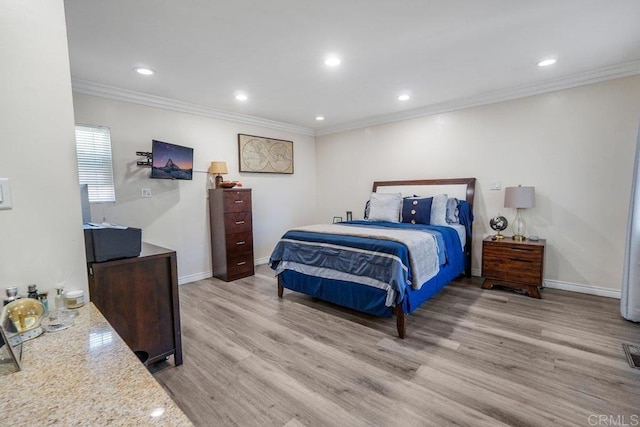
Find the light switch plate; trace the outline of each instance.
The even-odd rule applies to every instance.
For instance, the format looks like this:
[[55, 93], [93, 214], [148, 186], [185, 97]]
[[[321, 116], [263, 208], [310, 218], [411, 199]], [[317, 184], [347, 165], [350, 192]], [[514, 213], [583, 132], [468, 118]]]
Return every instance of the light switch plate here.
[[494, 191], [498, 191], [501, 190], [501, 182], [499, 181], [495, 181], [497, 182], [492, 182], [491, 185], [490, 190]]
[[0, 210], [12, 209], [11, 193], [10, 184], [10, 180], [7, 178], [0, 178]]

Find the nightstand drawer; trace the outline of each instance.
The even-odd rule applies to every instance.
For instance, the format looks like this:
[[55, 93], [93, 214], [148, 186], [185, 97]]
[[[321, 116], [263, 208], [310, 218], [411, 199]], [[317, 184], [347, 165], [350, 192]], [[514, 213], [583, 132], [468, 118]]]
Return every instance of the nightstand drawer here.
[[225, 234], [233, 234], [243, 232], [252, 232], [252, 214], [249, 210], [249, 212], [241, 212], [226, 214], [224, 216]]
[[492, 258], [483, 260], [482, 276], [488, 278], [492, 278], [505, 281], [510, 281], [536, 285], [540, 285], [542, 280], [542, 263], [526, 260], [510, 258], [496, 259]]
[[238, 212], [251, 212], [252, 208], [251, 203], [251, 193], [247, 191], [225, 191], [223, 196], [224, 210], [225, 213]]
[[512, 258], [522, 260], [527, 260], [531, 261], [542, 262], [543, 246], [526, 246], [508, 243], [494, 244], [491, 242], [485, 242], [483, 253], [483, 257], [490, 258], [496, 258], [500, 259], [507, 258]]

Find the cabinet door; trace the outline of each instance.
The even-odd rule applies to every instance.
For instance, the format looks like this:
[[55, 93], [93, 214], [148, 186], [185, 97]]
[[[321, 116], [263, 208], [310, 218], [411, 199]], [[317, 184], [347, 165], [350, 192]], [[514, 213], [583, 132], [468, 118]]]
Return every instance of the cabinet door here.
[[142, 350], [148, 352], [152, 363], [175, 350], [172, 303], [170, 257], [159, 258], [139, 259], [135, 262], [111, 265], [107, 264], [93, 264], [94, 274], [94, 285], [91, 290], [93, 301], [110, 323], [132, 350]]

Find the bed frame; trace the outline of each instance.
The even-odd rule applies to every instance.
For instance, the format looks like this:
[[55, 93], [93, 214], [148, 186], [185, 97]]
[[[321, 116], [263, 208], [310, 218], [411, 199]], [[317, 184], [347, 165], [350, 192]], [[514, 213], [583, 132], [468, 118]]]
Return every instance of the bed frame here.
[[[421, 197], [429, 197], [434, 195], [446, 193], [451, 197], [466, 200], [470, 205], [473, 213], [473, 206], [475, 191], [475, 178], [451, 178], [447, 179], [409, 180], [383, 181], [375, 181], [373, 184], [373, 192], [400, 192], [405, 196], [411, 196], [418, 193]], [[406, 314], [403, 309], [402, 304], [399, 303], [395, 305], [394, 311], [396, 318], [397, 329], [399, 337], [403, 339], [406, 335]], [[465, 275], [470, 278], [471, 274], [472, 232], [467, 233], [464, 251], [465, 259]], [[280, 276], [278, 276], [278, 297], [282, 299], [284, 288], [280, 281]]]

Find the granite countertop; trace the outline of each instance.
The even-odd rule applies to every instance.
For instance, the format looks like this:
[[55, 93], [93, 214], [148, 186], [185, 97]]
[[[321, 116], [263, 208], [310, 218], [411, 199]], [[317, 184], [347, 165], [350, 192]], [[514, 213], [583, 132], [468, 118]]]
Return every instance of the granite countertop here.
[[90, 303], [80, 308], [73, 327], [61, 331], [48, 333], [24, 343], [21, 371], [0, 377], [0, 425], [22, 426], [27, 425], [82, 425], [191, 426], [192, 424], [114, 330], [95, 306]]

